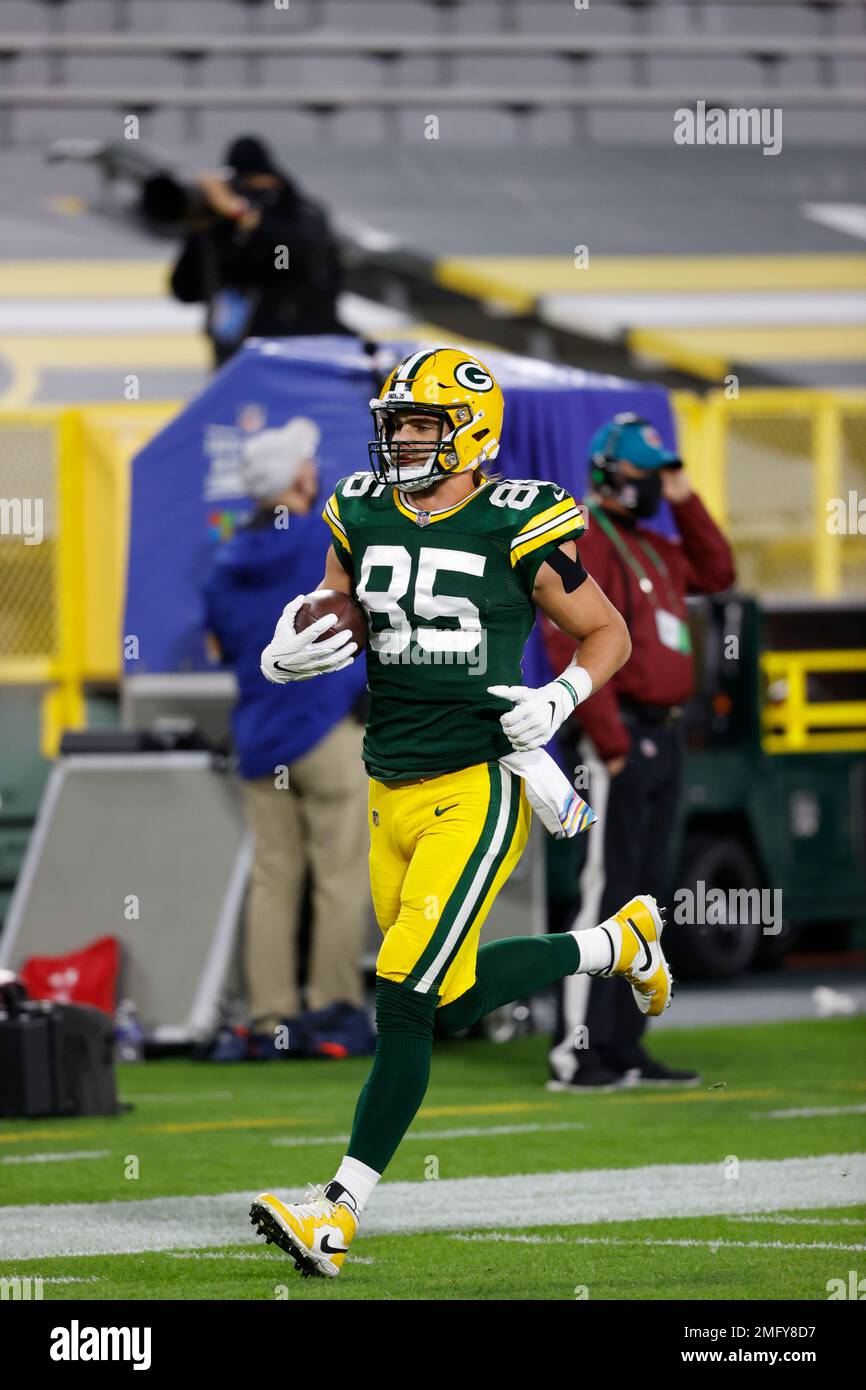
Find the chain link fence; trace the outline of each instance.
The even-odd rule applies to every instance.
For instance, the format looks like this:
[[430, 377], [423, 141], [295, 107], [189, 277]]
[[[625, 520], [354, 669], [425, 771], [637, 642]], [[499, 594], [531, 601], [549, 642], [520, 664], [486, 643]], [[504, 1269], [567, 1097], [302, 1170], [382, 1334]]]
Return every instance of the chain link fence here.
[[674, 403], [686, 462], [705, 500], [728, 534], [736, 554], [739, 587], [764, 599], [836, 599], [862, 596], [866, 582], [866, 393], [787, 390], [754, 390], [731, 399], [716, 391], [701, 399], [675, 392]]
[[59, 578], [58, 428], [57, 417], [49, 414], [38, 417], [5, 417], [0, 424], [0, 679], [27, 678], [40, 682], [49, 678], [58, 649], [60, 634], [58, 606]]

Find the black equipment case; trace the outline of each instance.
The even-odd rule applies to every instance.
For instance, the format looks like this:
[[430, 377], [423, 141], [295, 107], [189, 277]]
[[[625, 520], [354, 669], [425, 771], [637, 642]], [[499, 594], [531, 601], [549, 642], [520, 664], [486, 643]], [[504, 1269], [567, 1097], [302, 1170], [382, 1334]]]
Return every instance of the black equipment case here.
[[108, 1014], [91, 1006], [12, 998], [7, 995], [0, 1003], [0, 1118], [119, 1114], [124, 1107], [118, 1102], [114, 1070], [114, 1025]]

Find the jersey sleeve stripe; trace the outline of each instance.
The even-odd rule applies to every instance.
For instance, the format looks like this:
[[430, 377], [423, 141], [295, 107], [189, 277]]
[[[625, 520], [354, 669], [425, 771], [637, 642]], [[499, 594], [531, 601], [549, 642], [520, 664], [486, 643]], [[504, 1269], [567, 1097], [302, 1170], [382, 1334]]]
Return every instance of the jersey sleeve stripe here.
[[575, 507], [575, 501], [570, 495], [566, 498], [530, 518], [516, 535], [525, 534], [535, 530], [538, 526], [554, 519], [563, 513]]
[[336, 540], [340, 542], [347, 551], [351, 554], [351, 547], [347, 533], [339, 517], [336, 504], [336, 499], [333, 495], [326, 503], [323, 511], [322, 516], [329, 526]]
[[572, 526], [577, 523], [578, 530], [582, 530], [584, 525], [582, 514], [576, 504], [550, 520], [523, 531], [513, 538], [510, 549], [512, 553], [523, 548], [527, 542], [545, 535], [549, 532], [558, 528], [564, 523], [568, 523]]
[[573, 513], [557, 519], [543, 528], [539, 534], [525, 536], [519, 545], [512, 546], [510, 559], [512, 566], [539, 547], [555, 540], [578, 539], [584, 530], [584, 521], [578, 509], [574, 508]]

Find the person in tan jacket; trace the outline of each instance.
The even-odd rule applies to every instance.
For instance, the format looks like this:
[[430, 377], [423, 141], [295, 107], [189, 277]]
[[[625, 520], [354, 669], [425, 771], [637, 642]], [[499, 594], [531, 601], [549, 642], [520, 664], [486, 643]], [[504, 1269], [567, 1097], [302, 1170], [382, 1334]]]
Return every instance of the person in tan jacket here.
[[[253, 1056], [281, 1059], [287, 1052], [276, 1045], [278, 1027], [296, 1021], [303, 1010], [321, 1011], [339, 1005], [356, 1014], [361, 1034], [369, 1033], [361, 959], [369, 926], [370, 905], [365, 883], [369, 842], [366, 812], [366, 779], [360, 757], [364, 729], [356, 716], [366, 686], [363, 662], [328, 677], [313, 700], [303, 686], [284, 692], [267, 683], [260, 670], [260, 655], [292, 585], [313, 589], [322, 567], [325, 545], [317, 506], [319, 483], [315, 454], [320, 432], [314, 421], [298, 415], [280, 428], [259, 431], [244, 446], [242, 473], [246, 490], [257, 506], [247, 522], [219, 547], [203, 594], [212, 652], [235, 672], [240, 695], [231, 720], [247, 820], [253, 839], [253, 860], [243, 943], [243, 958]], [[298, 985], [300, 917], [307, 875], [310, 879], [311, 928], [305, 1002]]]

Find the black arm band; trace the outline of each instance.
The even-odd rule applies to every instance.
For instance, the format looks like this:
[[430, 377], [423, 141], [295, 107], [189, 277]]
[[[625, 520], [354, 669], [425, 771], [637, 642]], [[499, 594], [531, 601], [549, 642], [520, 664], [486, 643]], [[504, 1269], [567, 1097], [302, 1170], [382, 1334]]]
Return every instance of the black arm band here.
[[588, 576], [579, 558], [572, 559], [559, 548], [557, 548], [545, 557], [545, 562], [560, 576], [566, 593], [572, 592], [580, 586]]

